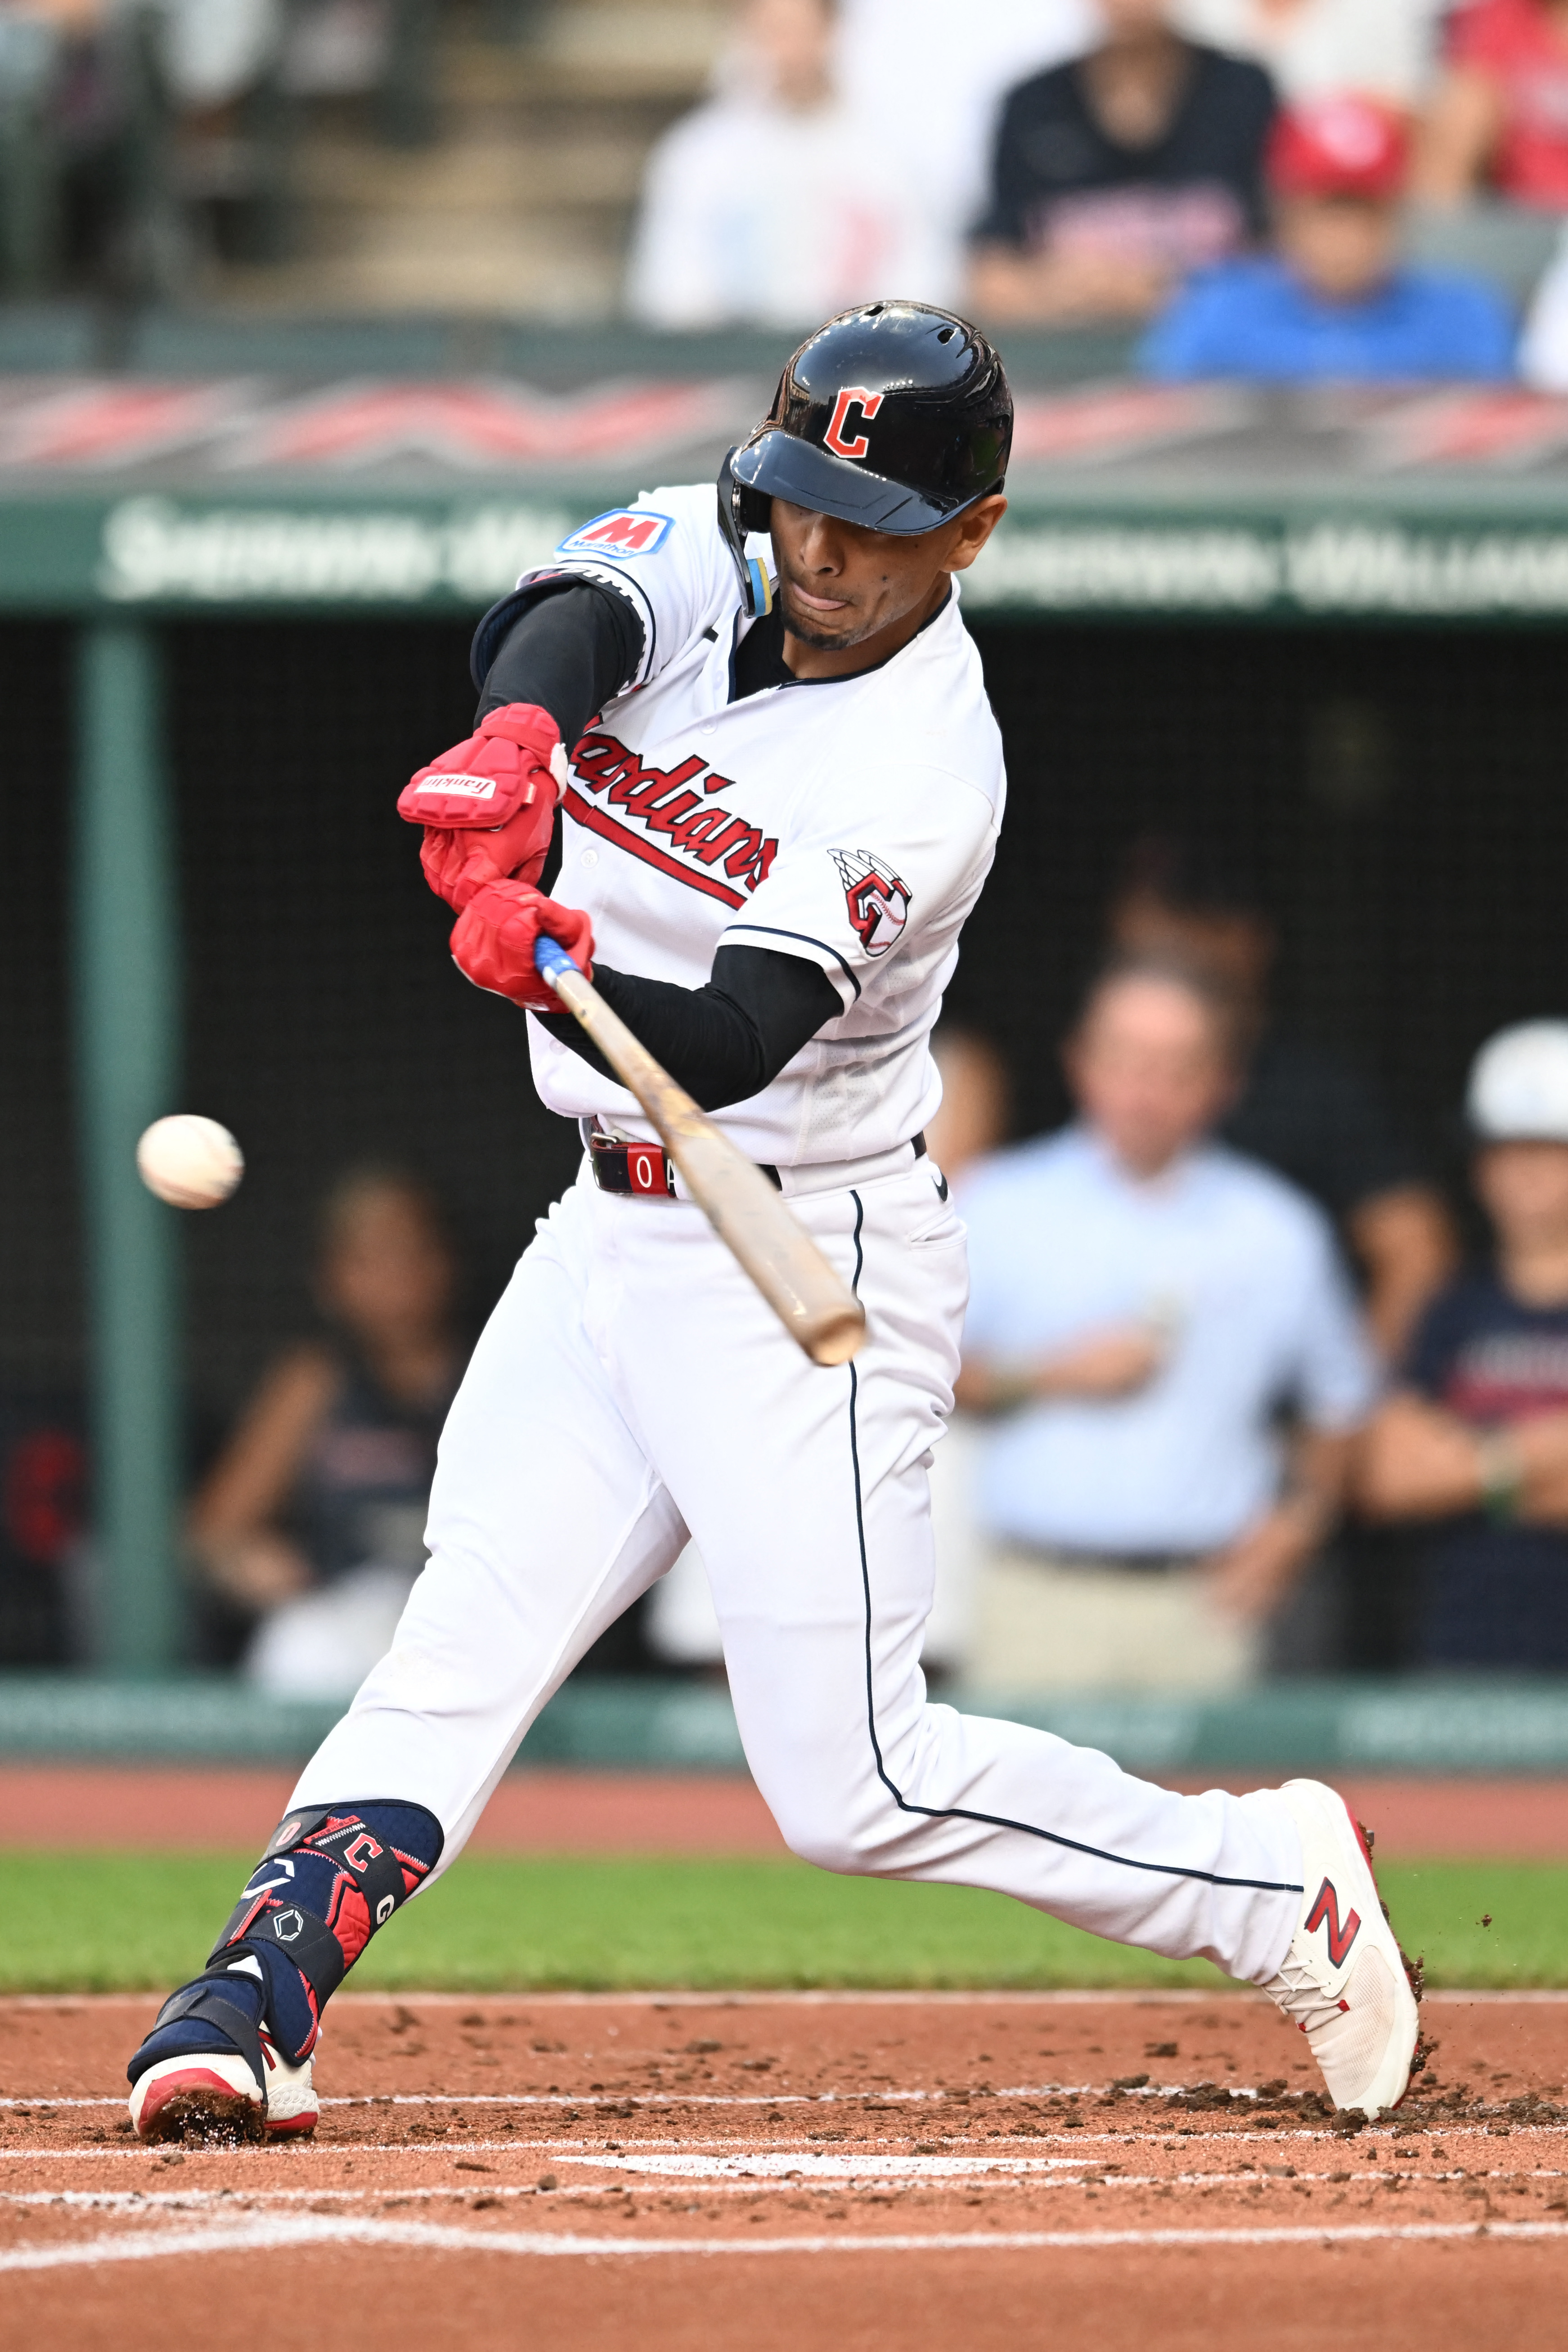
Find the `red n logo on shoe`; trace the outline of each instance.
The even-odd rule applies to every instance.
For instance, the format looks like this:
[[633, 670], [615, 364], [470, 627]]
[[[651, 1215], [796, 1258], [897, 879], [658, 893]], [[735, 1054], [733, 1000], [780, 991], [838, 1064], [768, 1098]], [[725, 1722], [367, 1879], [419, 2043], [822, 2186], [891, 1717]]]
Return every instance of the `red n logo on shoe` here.
[[1335, 1969], [1342, 1967], [1357, 1937], [1362, 1923], [1358, 1913], [1352, 1909], [1342, 1925], [1337, 1891], [1326, 1876], [1305, 1922], [1306, 1932], [1312, 1933], [1321, 1926], [1326, 1926], [1328, 1956]]

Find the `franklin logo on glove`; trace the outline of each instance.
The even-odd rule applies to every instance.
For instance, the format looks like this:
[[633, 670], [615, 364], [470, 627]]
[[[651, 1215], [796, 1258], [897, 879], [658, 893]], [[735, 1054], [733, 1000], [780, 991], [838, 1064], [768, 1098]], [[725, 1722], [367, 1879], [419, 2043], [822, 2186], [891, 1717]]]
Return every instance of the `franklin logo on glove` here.
[[[442, 793], [475, 799], [493, 799], [500, 788], [497, 780], [477, 776], [461, 778], [444, 773], [426, 779], [413, 789], [420, 796]], [[538, 787], [531, 781], [522, 805], [531, 805]]]
[[557, 805], [565, 789], [568, 772], [565, 749], [554, 719], [537, 706], [514, 702], [485, 714], [477, 732], [416, 772], [397, 802], [399, 815], [425, 828], [421, 861], [431, 888], [460, 912], [485, 885], [508, 879], [537, 884], [549, 847]]

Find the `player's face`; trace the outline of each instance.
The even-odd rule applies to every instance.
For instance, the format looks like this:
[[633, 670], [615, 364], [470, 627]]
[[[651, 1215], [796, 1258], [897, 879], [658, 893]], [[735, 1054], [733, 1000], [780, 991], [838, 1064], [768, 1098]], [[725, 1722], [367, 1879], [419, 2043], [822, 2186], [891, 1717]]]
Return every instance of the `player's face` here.
[[1083, 1116], [1124, 1165], [1141, 1174], [1154, 1174], [1199, 1140], [1226, 1109], [1235, 1086], [1230, 1063], [1212, 1010], [1184, 987], [1163, 978], [1127, 977], [1100, 989], [1068, 1053], [1068, 1073]]
[[[984, 499], [937, 530], [910, 536], [877, 531], [809, 510], [776, 497], [772, 501], [772, 539], [778, 570], [780, 601], [788, 636], [826, 659], [803, 663], [790, 647], [785, 654], [797, 676], [831, 675], [835, 667], [859, 668], [897, 650], [942, 604], [952, 574], [971, 565], [1006, 508], [1000, 496]], [[839, 664], [836, 657], [854, 653], [856, 659]]]

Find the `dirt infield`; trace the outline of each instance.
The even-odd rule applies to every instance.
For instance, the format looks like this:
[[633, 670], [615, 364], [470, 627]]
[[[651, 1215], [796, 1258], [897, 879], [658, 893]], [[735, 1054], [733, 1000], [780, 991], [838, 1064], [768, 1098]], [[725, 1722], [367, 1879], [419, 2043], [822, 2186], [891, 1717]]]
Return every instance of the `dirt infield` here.
[[[128, 1847], [142, 1851], [258, 1848], [287, 1806], [295, 1776], [288, 1769], [0, 1763], [0, 1815], [6, 1846], [20, 1850]], [[493, 1795], [473, 1838], [472, 1851], [505, 1853], [778, 1855], [784, 1850], [776, 1827], [750, 1779], [721, 1775], [543, 1770], [509, 1774]], [[1568, 1780], [1362, 1778], [1337, 1781], [1354, 1811], [1377, 1824], [1379, 1859], [1568, 1861]], [[1169, 1785], [1251, 1787], [1272, 1776], [1219, 1775]]]
[[0, 2006], [0, 2266], [6, 2338], [132, 2351], [221, 2341], [245, 2312], [279, 2336], [305, 2327], [381, 2346], [529, 2347], [529, 2352], [805, 2352], [961, 2346], [968, 2352], [1244, 2352], [1370, 2347], [1484, 2352], [1555, 2338], [1568, 2261], [1568, 1997], [1436, 1996], [1426, 2011], [1433, 2057], [1394, 2125], [1345, 2132], [1321, 2109], [1305, 2046], [1258, 1997], [968, 1995], [339, 1999], [331, 2010], [318, 2079], [327, 2105], [314, 2142], [264, 2149], [143, 2150], [124, 2126], [120, 2074], [151, 2001], [19, 2000]]

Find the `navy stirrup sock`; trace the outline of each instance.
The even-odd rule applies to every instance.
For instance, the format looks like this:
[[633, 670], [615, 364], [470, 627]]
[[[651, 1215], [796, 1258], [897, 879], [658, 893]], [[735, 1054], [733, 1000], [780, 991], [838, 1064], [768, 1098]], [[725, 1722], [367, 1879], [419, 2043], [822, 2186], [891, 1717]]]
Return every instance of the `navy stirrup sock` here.
[[376, 1801], [298, 1809], [285, 1819], [268, 1843], [198, 1979], [174, 1996], [127, 2071], [132, 2083], [153, 2064], [174, 2056], [243, 2047], [248, 2056], [264, 2029], [286, 2063], [300, 2065], [314, 2048], [324, 2004], [375, 1933], [426, 1878], [443, 1849], [441, 1826], [424, 1807], [401, 1801]]

